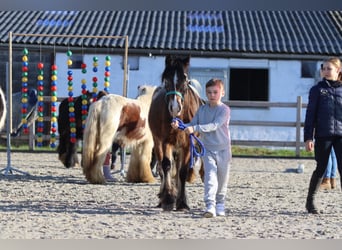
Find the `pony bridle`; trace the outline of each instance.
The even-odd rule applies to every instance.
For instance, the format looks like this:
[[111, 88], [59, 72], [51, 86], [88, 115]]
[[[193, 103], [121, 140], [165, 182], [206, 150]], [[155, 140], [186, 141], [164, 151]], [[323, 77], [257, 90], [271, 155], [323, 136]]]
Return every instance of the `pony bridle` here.
[[[174, 118], [180, 115], [180, 114], [182, 110], [183, 102], [184, 98], [182, 93], [178, 91], [177, 90], [176, 85], [176, 81], [174, 81], [174, 90], [168, 91], [165, 95], [166, 100], [168, 96], [173, 95], [172, 101], [168, 102], [168, 108], [170, 115]], [[188, 79], [187, 74], [183, 74], [185, 75], [185, 80], [184, 84], [188, 84], [189, 80]]]

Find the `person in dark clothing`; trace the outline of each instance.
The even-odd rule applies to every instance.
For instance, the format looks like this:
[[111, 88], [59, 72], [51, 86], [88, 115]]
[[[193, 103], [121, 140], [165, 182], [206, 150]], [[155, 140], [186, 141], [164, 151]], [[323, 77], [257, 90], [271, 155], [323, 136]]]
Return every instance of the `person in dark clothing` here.
[[305, 146], [307, 151], [314, 151], [315, 155], [316, 167], [311, 176], [306, 202], [306, 210], [312, 214], [318, 214], [322, 211], [318, 210], [314, 202], [315, 196], [318, 191], [327, 166], [329, 157], [332, 147], [334, 148], [337, 157], [338, 169], [340, 176], [342, 172], [342, 85], [341, 60], [336, 57], [327, 58], [323, 63], [322, 73], [323, 79], [318, 84], [312, 87], [309, 92], [308, 104], [306, 112], [304, 127], [304, 136]]
[[[334, 150], [334, 148], [332, 147], [328, 162], [327, 168], [323, 177], [322, 184], [321, 182], [320, 189], [322, 190], [326, 190], [335, 189], [337, 185], [336, 183], [337, 169], [337, 163], [336, 156]], [[320, 69], [320, 75], [322, 79], [323, 77], [323, 64], [322, 62]]]

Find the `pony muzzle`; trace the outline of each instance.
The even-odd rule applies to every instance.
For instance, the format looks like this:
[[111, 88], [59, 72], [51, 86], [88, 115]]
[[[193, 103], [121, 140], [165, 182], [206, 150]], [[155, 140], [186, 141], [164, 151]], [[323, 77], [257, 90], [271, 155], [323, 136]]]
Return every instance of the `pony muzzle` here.
[[173, 100], [169, 102], [168, 108], [169, 110], [170, 115], [174, 118], [180, 115], [180, 114], [182, 110], [182, 106], [180, 102], [179, 101], [175, 95], [173, 99]]

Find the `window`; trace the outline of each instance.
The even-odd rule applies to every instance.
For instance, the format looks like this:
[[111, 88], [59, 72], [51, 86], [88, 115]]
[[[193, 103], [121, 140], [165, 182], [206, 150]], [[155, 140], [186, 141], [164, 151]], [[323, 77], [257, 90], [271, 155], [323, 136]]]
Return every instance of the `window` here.
[[229, 100], [252, 101], [269, 101], [269, 82], [268, 69], [260, 69], [238, 68], [230, 68], [229, 93]]
[[69, 69], [81, 69], [81, 66], [83, 62], [83, 55], [79, 54], [72, 54], [70, 58], [72, 61], [72, 65], [68, 66]]
[[313, 61], [302, 61], [301, 66], [301, 77], [304, 78], [314, 78], [316, 77], [317, 69], [317, 62]]
[[[137, 56], [129, 56], [127, 60], [128, 68], [130, 70], [139, 70], [139, 57]], [[124, 69], [124, 62], [125, 58], [123, 56], [122, 61], [122, 69]]]

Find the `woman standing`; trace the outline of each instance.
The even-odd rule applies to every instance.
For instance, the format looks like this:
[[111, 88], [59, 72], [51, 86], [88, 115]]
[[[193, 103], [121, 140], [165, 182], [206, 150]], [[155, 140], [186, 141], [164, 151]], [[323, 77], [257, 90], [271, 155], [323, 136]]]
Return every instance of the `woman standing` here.
[[[309, 187], [306, 203], [306, 208], [308, 213], [317, 214], [321, 213], [317, 209], [314, 200], [316, 194], [319, 189], [324, 174], [327, 167], [329, 157], [332, 147], [334, 147], [337, 159], [340, 176], [342, 171], [342, 91], [341, 60], [336, 57], [326, 59], [323, 63], [322, 73], [323, 79], [319, 83], [311, 88], [309, 94], [308, 106], [307, 107], [304, 128], [304, 138], [306, 150], [315, 152], [316, 168], [312, 174]], [[315, 144], [313, 141], [315, 138]]]

